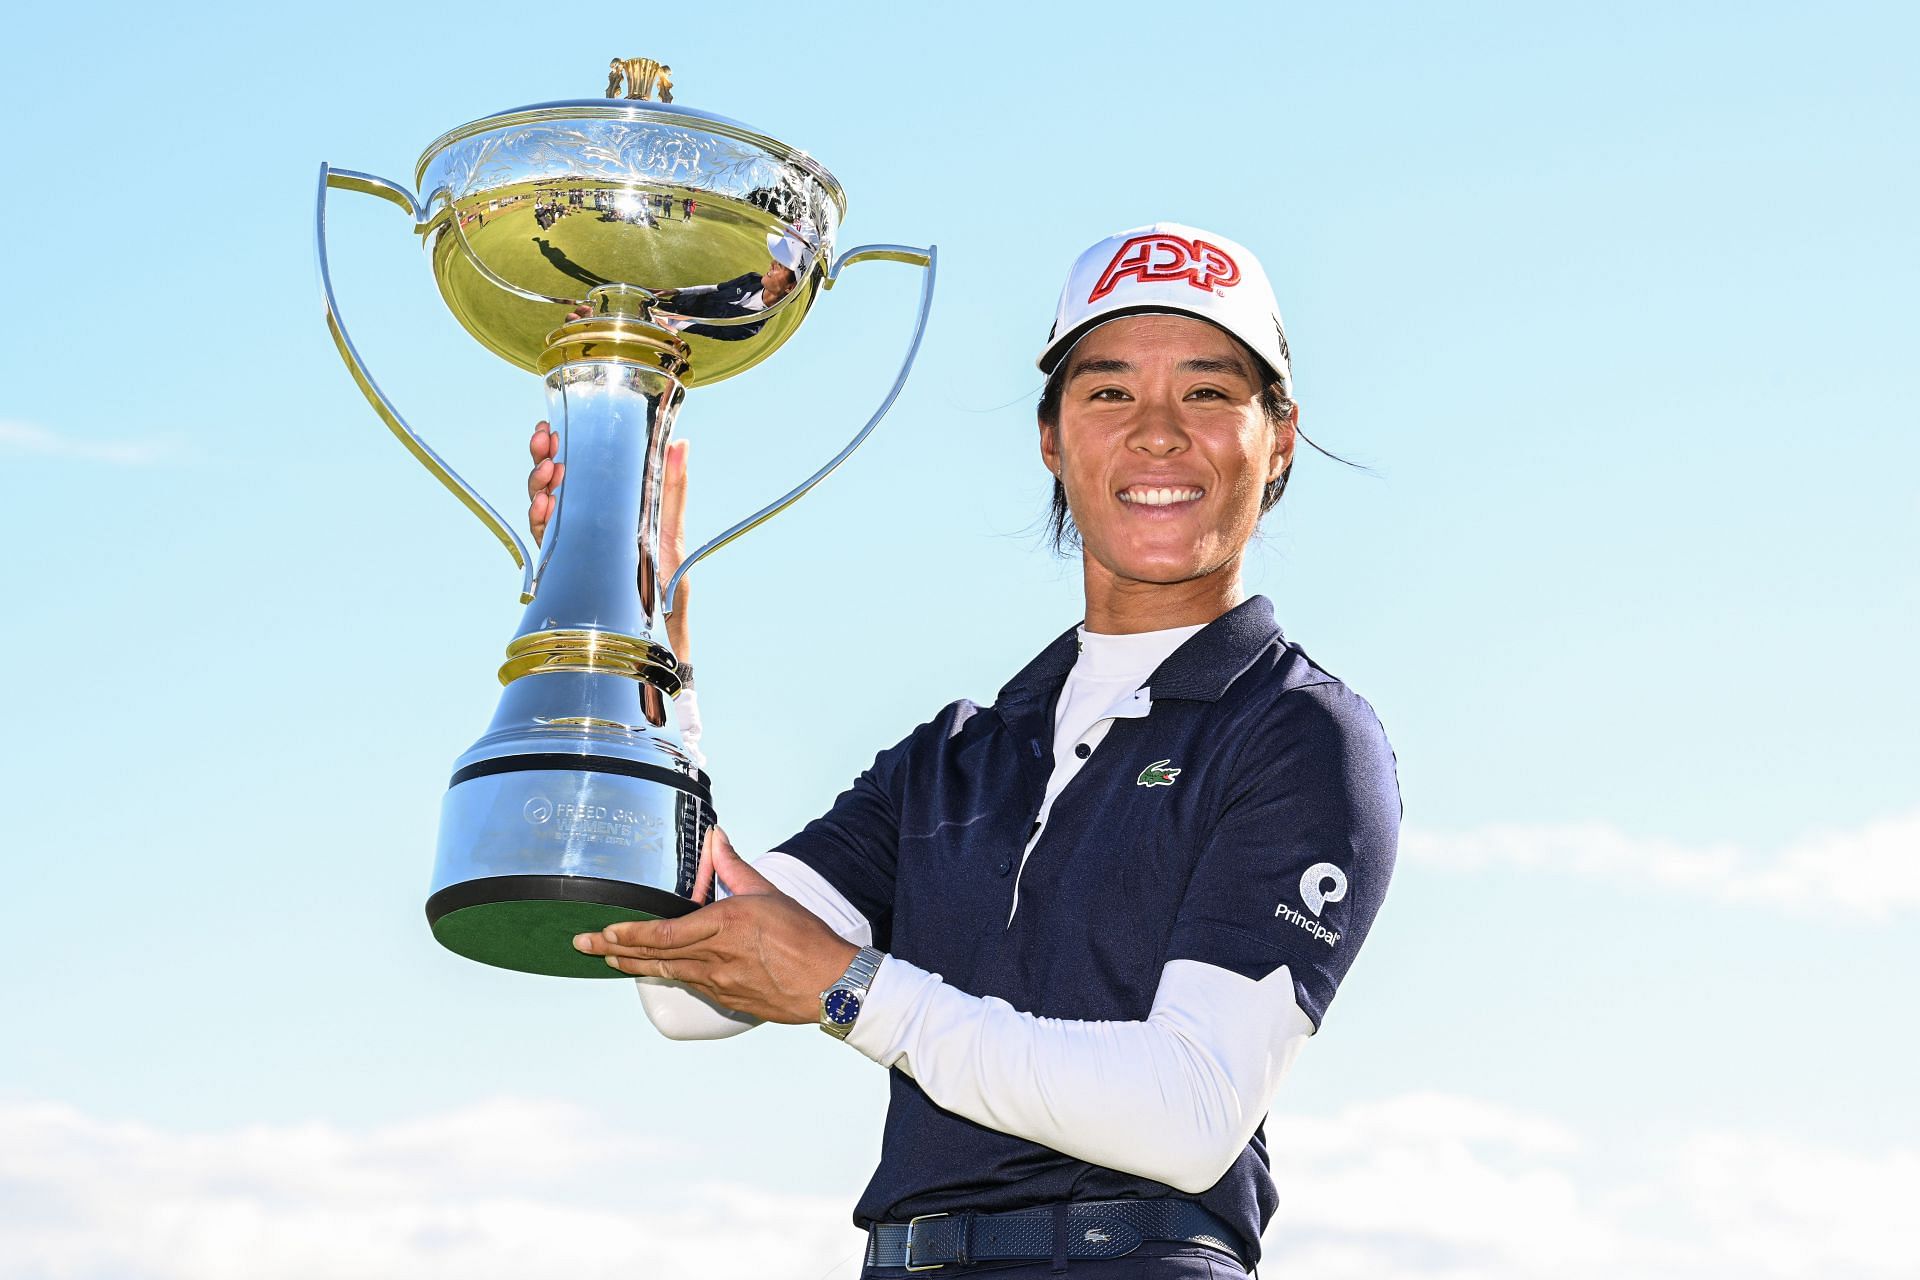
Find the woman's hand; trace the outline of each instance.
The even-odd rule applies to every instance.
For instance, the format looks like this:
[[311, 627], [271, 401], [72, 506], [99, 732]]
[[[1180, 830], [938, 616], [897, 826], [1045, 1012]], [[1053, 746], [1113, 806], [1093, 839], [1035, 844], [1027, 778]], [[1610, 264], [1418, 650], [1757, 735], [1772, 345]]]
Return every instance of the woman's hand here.
[[615, 923], [599, 933], [580, 934], [573, 940], [577, 950], [604, 956], [611, 967], [635, 976], [656, 976], [678, 981], [726, 1007], [770, 1021], [799, 1025], [819, 1020], [820, 994], [838, 980], [860, 948], [838, 936], [819, 918], [779, 890], [739, 857], [718, 826], [709, 832], [693, 897], [702, 901], [715, 876], [733, 895], [674, 919]]
[[537, 546], [542, 542], [546, 527], [551, 517], [560, 485], [564, 477], [565, 466], [555, 460], [557, 449], [557, 436], [551, 431], [548, 421], [542, 420], [535, 424], [529, 447], [534, 464], [527, 481], [529, 497], [528, 522], [530, 531]]
[[[685, 507], [688, 443], [683, 439], [669, 444], [662, 483], [658, 580], [663, 589], [686, 555]], [[529, 495], [528, 524], [537, 546], [541, 542], [553, 512], [566, 467], [557, 461], [558, 438], [545, 419], [536, 423], [528, 448], [534, 464], [526, 481]], [[667, 640], [678, 660], [690, 663], [689, 584], [684, 580], [676, 591], [676, 610], [667, 620]]]

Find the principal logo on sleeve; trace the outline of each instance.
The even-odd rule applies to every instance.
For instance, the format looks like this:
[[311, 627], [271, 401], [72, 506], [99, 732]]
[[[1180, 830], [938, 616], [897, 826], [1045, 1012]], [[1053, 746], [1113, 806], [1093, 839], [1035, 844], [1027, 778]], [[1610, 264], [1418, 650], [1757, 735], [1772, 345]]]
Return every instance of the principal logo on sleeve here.
[[1327, 904], [1339, 901], [1346, 895], [1348, 884], [1345, 874], [1334, 864], [1322, 862], [1309, 867], [1302, 875], [1299, 885], [1299, 897], [1311, 915], [1293, 909], [1283, 902], [1277, 905], [1275, 915], [1333, 947], [1339, 942], [1340, 932], [1327, 929], [1318, 919]]

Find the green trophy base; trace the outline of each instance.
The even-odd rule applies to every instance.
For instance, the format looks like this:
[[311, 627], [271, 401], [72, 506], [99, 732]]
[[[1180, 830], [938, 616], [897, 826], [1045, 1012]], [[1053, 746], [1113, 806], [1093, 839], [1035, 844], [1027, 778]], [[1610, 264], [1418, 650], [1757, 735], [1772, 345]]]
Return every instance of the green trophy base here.
[[499, 968], [550, 976], [581, 978], [627, 978], [603, 959], [574, 949], [571, 939], [583, 932], [596, 932], [615, 922], [671, 918], [697, 909], [693, 902], [660, 890], [586, 876], [516, 875], [468, 881], [437, 892], [427, 901], [427, 916], [435, 939], [454, 953]]

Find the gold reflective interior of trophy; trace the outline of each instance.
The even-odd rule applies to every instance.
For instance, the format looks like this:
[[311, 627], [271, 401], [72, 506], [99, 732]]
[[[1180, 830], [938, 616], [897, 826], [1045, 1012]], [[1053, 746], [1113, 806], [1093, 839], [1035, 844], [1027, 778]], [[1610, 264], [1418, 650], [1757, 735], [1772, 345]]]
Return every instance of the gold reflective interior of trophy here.
[[[674, 290], [720, 284], [772, 266], [767, 237], [787, 231], [787, 224], [771, 210], [702, 190], [665, 185], [570, 180], [519, 184], [474, 193], [454, 201], [423, 228], [430, 241], [434, 273], [446, 303], [463, 326], [482, 344], [519, 367], [538, 373], [578, 354], [543, 360], [549, 341], [596, 288], [611, 285], [642, 286], [670, 309]], [[683, 380], [690, 388], [721, 380], [764, 360], [800, 326], [819, 289], [823, 265], [818, 258], [804, 265], [797, 296], [763, 322], [747, 326], [689, 326], [678, 333], [687, 350]], [[479, 266], [522, 292], [556, 300], [541, 303], [501, 288]]]
[[[415, 181], [428, 212], [419, 224], [442, 296], [460, 323], [487, 348], [523, 369], [541, 373], [581, 359], [628, 359], [671, 373], [687, 388], [719, 381], [763, 361], [799, 327], [823, 285], [846, 200], [837, 179], [806, 154], [737, 122], [674, 103], [672, 67], [651, 58], [612, 58], [604, 99], [557, 102], [497, 113], [450, 131], [428, 147], [418, 163]], [[591, 298], [604, 325], [583, 324], [575, 312]], [[609, 294], [639, 306], [604, 307]]]

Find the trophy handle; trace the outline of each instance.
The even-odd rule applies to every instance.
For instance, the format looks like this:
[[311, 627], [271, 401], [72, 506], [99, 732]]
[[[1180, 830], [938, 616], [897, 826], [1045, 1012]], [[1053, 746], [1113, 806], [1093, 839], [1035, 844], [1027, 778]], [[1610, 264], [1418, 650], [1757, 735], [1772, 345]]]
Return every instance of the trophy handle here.
[[335, 188], [376, 196], [400, 207], [412, 217], [417, 227], [427, 219], [427, 212], [406, 188], [370, 174], [334, 169], [324, 162], [320, 166], [315, 213], [315, 244], [327, 325], [335, 345], [354, 380], [379, 417], [415, 458], [466, 506], [506, 547], [517, 565], [524, 569], [521, 597], [523, 604], [534, 599], [535, 563], [521, 539], [491, 505], [467, 484], [407, 423], [376, 384], [348, 334], [339, 311], [330, 277], [326, 223], [328, 189]]
[[787, 494], [713, 538], [683, 560], [666, 585], [662, 599], [662, 613], [672, 614], [680, 581], [697, 562], [791, 506], [839, 466], [864, 442], [894, 404], [913, 366], [926, 327], [936, 275], [937, 245], [924, 248], [885, 244], [859, 245], [843, 253], [824, 276], [823, 285], [830, 290], [837, 282], [841, 271], [849, 265], [871, 260], [899, 262], [924, 268], [918, 310], [910, 344], [897, 374], [883, 401], [855, 436], [819, 470]]

